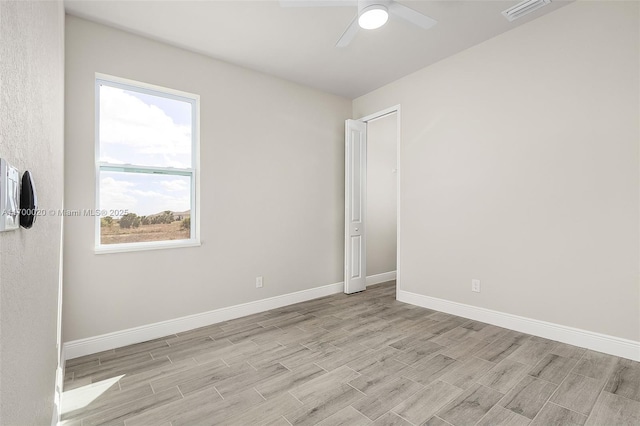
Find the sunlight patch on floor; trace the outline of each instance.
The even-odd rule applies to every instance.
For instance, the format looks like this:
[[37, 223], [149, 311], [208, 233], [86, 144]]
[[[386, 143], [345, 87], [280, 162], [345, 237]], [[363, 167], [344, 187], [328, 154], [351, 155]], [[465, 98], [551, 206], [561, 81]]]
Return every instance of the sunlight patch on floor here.
[[94, 401], [110, 388], [115, 385], [117, 386], [117, 382], [125, 375], [121, 375], [115, 377], [87, 385], [78, 388], [63, 392], [62, 396], [61, 411], [61, 415], [69, 413], [86, 407]]

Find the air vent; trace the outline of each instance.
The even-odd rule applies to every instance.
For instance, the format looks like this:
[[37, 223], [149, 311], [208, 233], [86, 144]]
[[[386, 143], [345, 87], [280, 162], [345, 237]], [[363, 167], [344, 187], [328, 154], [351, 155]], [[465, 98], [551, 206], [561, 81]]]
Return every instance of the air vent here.
[[534, 11], [550, 3], [552, 0], [526, 0], [508, 9], [503, 11], [502, 14], [508, 21], [513, 21]]

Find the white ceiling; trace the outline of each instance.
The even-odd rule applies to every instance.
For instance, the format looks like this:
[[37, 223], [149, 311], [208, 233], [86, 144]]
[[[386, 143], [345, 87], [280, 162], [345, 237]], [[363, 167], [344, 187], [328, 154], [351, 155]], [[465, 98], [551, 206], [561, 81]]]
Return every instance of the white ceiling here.
[[65, 0], [67, 13], [142, 35], [222, 60], [350, 98], [355, 98], [424, 67], [566, 5], [570, 1], [558, 0], [510, 24], [500, 13], [520, 1], [499, 1], [413, 1], [399, 0], [404, 4], [437, 20], [438, 24], [427, 31], [392, 17], [384, 27], [376, 30], [361, 30], [347, 48], [336, 48], [335, 43], [357, 13], [357, 7], [281, 7], [278, 1], [211, 0], [207, 1], [193, 1], [181, 0], [167, 1]]

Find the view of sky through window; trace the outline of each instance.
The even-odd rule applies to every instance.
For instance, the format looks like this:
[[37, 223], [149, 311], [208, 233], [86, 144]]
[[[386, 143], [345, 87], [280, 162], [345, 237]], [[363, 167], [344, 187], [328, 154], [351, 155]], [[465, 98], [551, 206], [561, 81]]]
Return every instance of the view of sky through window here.
[[[188, 102], [102, 85], [100, 89], [100, 161], [112, 164], [128, 164], [159, 167], [190, 168], [192, 159], [192, 105]], [[123, 173], [102, 171], [100, 177], [100, 209], [126, 210], [141, 215], [154, 214], [164, 210], [183, 211], [190, 209], [190, 177], [149, 174]]]
[[192, 122], [192, 105], [187, 102], [125, 90], [118, 88], [102, 85], [100, 89], [100, 161], [116, 164], [132, 164], [146, 166], [185, 168], [191, 168]]
[[102, 171], [100, 182], [100, 209], [123, 211], [124, 209], [130, 213], [135, 213], [140, 216], [156, 214], [168, 210], [176, 212], [182, 212], [190, 210], [190, 176], [184, 176]]

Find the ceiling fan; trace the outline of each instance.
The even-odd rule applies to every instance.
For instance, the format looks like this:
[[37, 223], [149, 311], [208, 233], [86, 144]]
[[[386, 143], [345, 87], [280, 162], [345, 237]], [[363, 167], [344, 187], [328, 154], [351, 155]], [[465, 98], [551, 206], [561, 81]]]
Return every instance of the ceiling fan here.
[[344, 32], [336, 44], [336, 47], [346, 47], [353, 39], [360, 28], [367, 29], [375, 29], [384, 25], [387, 21], [390, 14], [424, 29], [428, 29], [434, 26], [438, 21], [412, 9], [394, 0], [280, 0], [281, 7], [316, 7], [339, 6], [357, 6], [358, 12], [356, 16]]

